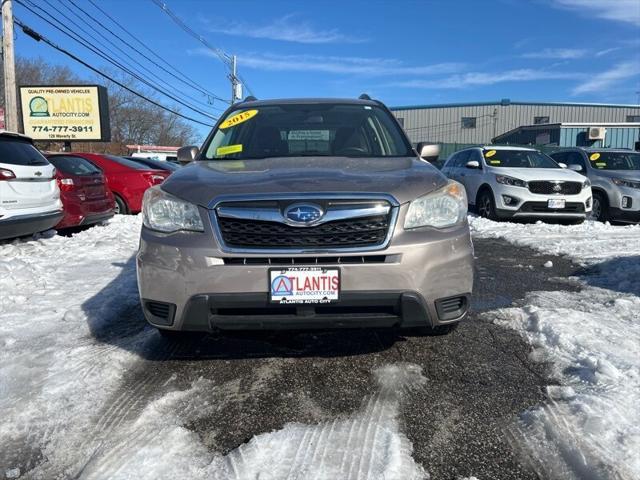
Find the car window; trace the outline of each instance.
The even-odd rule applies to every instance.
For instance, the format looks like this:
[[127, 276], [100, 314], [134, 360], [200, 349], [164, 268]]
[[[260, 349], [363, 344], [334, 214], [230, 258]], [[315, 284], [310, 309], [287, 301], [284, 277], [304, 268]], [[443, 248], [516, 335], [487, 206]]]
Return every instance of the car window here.
[[111, 155], [103, 155], [104, 157], [121, 165], [131, 168], [139, 170], [148, 170], [152, 168], [148, 166], [122, 157]]
[[598, 170], [640, 170], [640, 153], [628, 152], [602, 152], [588, 152], [587, 154], [592, 167]]
[[461, 168], [465, 166], [468, 161], [472, 151], [470, 150], [464, 150], [466, 151], [459, 152], [459, 156], [457, 160], [457, 166]]
[[568, 153], [569, 152], [555, 152], [548, 155], [552, 158], [557, 162], [563, 163], [567, 163], [566, 160]]
[[494, 167], [521, 168], [562, 168], [552, 158], [540, 152], [533, 150], [522, 150], [494, 149], [488, 148], [483, 150], [483, 154], [485, 161], [489, 166]]
[[50, 164], [47, 160], [30, 142], [17, 138], [12, 138], [0, 137], [0, 163], [25, 166], [40, 166]]
[[103, 173], [100, 169], [90, 162], [83, 158], [72, 156], [53, 156], [48, 158], [51, 163], [59, 170], [65, 173], [75, 175], [93, 175]]
[[261, 106], [254, 109], [234, 110], [219, 124], [213, 136], [204, 149], [205, 159], [251, 159], [273, 157], [318, 156], [374, 157], [412, 156], [412, 150], [404, 134], [390, 115], [385, 109], [373, 105], [351, 104], [316, 103], [312, 104], [289, 104]]

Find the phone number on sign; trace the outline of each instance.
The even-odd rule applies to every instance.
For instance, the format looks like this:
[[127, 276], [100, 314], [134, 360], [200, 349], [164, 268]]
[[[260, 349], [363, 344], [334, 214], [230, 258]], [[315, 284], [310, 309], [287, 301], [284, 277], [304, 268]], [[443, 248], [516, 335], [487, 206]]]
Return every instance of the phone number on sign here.
[[90, 126], [33, 126], [32, 128], [34, 132], [92, 132], [94, 127]]

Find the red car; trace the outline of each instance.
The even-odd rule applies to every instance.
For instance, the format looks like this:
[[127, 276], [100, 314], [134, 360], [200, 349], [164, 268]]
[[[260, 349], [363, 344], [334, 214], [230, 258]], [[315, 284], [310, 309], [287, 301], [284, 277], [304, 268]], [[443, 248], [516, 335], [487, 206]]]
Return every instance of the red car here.
[[54, 228], [59, 229], [94, 224], [110, 218], [114, 215], [114, 197], [108, 188], [102, 171], [90, 162], [82, 158], [70, 155], [50, 155], [47, 160], [56, 167], [56, 176], [64, 211], [64, 216]]
[[115, 202], [115, 213], [137, 213], [141, 211], [143, 194], [150, 187], [162, 183], [171, 172], [153, 169], [121, 157], [104, 154], [82, 153], [71, 154], [88, 160], [104, 172], [108, 186], [114, 196]]

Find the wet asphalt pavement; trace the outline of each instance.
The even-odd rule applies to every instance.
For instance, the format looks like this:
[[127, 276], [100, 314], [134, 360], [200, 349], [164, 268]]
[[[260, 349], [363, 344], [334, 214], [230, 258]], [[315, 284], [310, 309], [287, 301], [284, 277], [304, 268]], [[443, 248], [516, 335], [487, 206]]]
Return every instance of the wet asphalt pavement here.
[[[579, 287], [566, 278], [579, 272], [578, 267], [561, 258], [544, 255], [497, 240], [476, 240], [476, 280], [472, 312], [460, 326], [446, 336], [407, 336], [395, 331], [349, 330], [310, 332], [247, 333], [190, 337], [180, 341], [166, 340], [157, 335], [145, 347], [142, 360], [129, 371], [109, 410], [117, 413], [112, 421], [133, 419], [148, 402], [171, 390], [186, 389], [199, 378], [210, 379], [218, 388], [212, 390], [209, 402], [217, 407], [208, 410], [187, 425], [212, 452], [227, 453], [259, 434], [280, 429], [289, 422], [315, 424], [351, 415], [362, 407], [363, 401], [378, 389], [371, 374], [378, 366], [409, 361], [422, 367], [426, 383], [422, 388], [410, 389], [402, 396], [399, 413], [400, 429], [413, 445], [413, 458], [429, 472], [432, 479], [456, 479], [473, 475], [481, 479], [537, 479], [510, 439], [509, 430], [520, 413], [545, 401], [544, 387], [555, 382], [548, 377], [547, 365], [531, 363], [528, 359], [530, 348], [517, 333], [491, 324], [491, 310], [520, 303], [528, 292], [544, 290], [574, 290]], [[553, 260], [553, 268], [542, 267], [547, 260]]]

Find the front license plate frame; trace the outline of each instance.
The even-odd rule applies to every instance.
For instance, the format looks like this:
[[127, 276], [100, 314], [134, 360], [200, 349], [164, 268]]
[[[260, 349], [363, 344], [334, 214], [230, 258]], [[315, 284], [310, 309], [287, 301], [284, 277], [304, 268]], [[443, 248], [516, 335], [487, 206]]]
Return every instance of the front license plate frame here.
[[547, 206], [550, 210], [551, 209], [557, 210], [566, 208], [566, 200], [564, 199], [548, 199]]
[[[341, 271], [339, 267], [285, 267], [281, 268], [270, 268], [268, 272], [268, 282], [269, 302], [276, 304], [325, 304], [338, 302], [340, 298], [341, 282]], [[337, 288], [333, 288], [334, 283], [337, 276]], [[305, 290], [304, 287], [312, 286], [311, 290]], [[317, 276], [325, 277], [324, 281]], [[330, 288], [323, 289], [324, 285]], [[314, 287], [322, 287], [317, 289]]]

